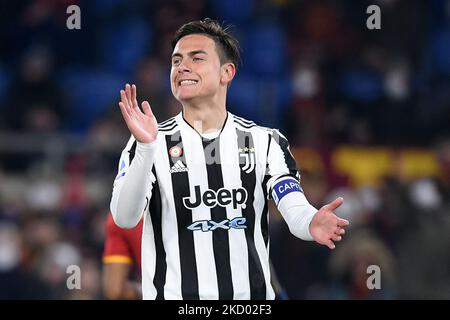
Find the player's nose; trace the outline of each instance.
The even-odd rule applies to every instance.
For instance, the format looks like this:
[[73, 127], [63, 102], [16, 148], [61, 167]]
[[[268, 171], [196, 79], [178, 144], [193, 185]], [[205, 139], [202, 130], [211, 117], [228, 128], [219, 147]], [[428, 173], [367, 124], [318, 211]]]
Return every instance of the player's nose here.
[[177, 72], [180, 73], [186, 73], [191, 72], [191, 69], [187, 62], [183, 61], [178, 65], [178, 69]]
[[178, 70], [179, 75], [180, 74], [184, 73], [188, 73], [191, 72], [191, 69], [186, 67], [182, 67], [181, 69], [181, 66]]

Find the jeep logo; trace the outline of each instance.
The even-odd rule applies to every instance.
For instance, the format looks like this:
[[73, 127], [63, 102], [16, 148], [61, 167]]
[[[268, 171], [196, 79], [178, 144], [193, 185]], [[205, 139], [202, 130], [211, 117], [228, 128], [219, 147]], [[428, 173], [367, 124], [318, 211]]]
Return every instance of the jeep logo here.
[[217, 205], [224, 207], [232, 203], [234, 210], [239, 206], [243, 209], [247, 208], [246, 207], [245, 203], [247, 199], [247, 191], [243, 188], [234, 189], [230, 190], [223, 188], [216, 191], [208, 189], [201, 196], [200, 187], [198, 185], [194, 187], [195, 191], [194, 197], [183, 197], [183, 203], [186, 208], [191, 209], [198, 207], [202, 202], [208, 207], [214, 207]]

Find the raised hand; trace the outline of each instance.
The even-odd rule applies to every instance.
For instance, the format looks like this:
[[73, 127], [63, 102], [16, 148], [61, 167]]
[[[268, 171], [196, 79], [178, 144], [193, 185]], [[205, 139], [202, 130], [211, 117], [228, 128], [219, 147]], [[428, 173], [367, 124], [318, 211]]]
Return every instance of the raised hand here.
[[141, 104], [143, 113], [139, 107], [136, 96], [136, 92], [137, 90], [135, 85], [126, 84], [125, 89], [120, 91], [121, 101], [119, 104], [122, 114], [128, 128], [137, 141], [143, 143], [150, 143], [157, 139], [158, 128], [158, 124], [149, 104], [147, 100]]
[[315, 241], [319, 243], [327, 246], [331, 249], [335, 248], [334, 240], [336, 242], [342, 240], [342, 236], [346, 233], [344, 227], [349, 226], [349, 221], [340, 218], [335, 215], [333, 211], [340, 206], [343, 202], [343, 198], [339, 197], [332, 202], [328, 204], [323, 206], [315, 215], [312, 220], [309, 227], [310, 228], [310, 232]]

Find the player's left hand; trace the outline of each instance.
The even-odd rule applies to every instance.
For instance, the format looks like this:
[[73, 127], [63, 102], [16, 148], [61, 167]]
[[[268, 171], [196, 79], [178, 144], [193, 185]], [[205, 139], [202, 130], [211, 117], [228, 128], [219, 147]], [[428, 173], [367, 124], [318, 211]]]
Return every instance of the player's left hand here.
[[309, 226], [310, 232], [315, 241], [319, 243], [327, 246], [331, 249], [335, 248], [334, 242], [340, 241], [345, 233], [344, 227], [349, 226], [349, 221], [343, 219], [336, 216], [333, 211], [341, 205], [344, 201], [342, 197], [339, 197], [332, 202], [328, 204], [323, 206], [314, 216]]

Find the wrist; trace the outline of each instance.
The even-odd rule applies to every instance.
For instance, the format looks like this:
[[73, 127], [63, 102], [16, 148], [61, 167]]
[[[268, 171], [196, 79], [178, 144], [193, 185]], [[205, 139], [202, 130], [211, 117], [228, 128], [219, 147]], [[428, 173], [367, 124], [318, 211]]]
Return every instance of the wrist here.
[[140, 142], [136, 140], [137, 143], [136, 148], [138, 150], [142, 151], [146, 151], [155, 149], [157, 144], [156, 143], [157, 139], [154, 140], [150, 142]]

